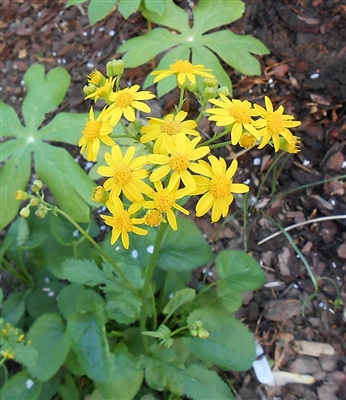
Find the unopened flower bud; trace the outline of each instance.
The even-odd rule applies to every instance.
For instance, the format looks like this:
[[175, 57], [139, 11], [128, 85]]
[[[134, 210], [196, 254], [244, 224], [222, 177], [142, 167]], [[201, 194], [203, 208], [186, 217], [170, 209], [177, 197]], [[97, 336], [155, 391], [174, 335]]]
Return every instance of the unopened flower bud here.
[[123, 74], [124, 70], [124, 62], [121, 60], [114, 60], [116, 59], [109, 61], [106, 65], [107, 76], [109, 77], [120, 76]]
[[198, 335], [198, 331], [194, 329], [193, 328], [190, 332], [193, 337], [197, 337]]
[[219, 95], [222, 94], [226, 96], [229, 96], [230, 93], [228, 88], [227, 86], [223, 86], [219, 88], [218, 89], [217, 91]]
[[218, 83], [216, 79], [214, 78], [204, 78], [203, 83], [204, 87], [210, 87], [214, 88], [216, 87]]
[[97, 187], [93, 189], [92, 195], [91, 199], [96, 202], [99, 203], [106, 203], [106, 202], [108, 199], [109, 195], [102, 186], [97, 186]]
[[31, 187], [32, 192], [37, 193], [42, 189], [43, 184], [41, 180], [38, 179], [34, 181]]
[[88, 83], [96, 85], [97, 87], [101, 87], [105, 85], [107, 80], [106, 78], [99, 70], [95, 69], [88, 75]]
[[280, 150], [282, 150], [288, 153], [297, 153], [301, 151], [300, 144], [301, 146], [301, 140], [299, 137], [295, 136], [293, 136], [292, 140], [288, 141], [285, 138], [281, 137], [279, 138], [280, 142]]
[[195, 324], [197, 328], [197, 329], [202, 328], [203, 324], [203, 322], [199, 320], [195, 322]]
[[26, 207], [22, 208], [19, 214], [24, 218], [28, 218], [30, 214], [30, 205], [29, 203]]
[[209, 336], [209, 332], [203, 328], [201, 328], [200, 330], [199, 328], [198, 335], [199, 337], [203, 339], [207, 339]]
[[30, 205], [34, 207], [35, 207], [39, 204], [39, 200], [35, 197], [33, 198], [31, 198], [30, 201]]
[[35, 212], [35, 214], [38, 218], [43, 219], [47, 214], [47, 209], [37, 209]]
[[22, 190], [17, 190], [15, 194], [15, 199], [20, 201], [27, 200], [29, 196], [30, 195], [26, 192]]
[[189, 81], [186, 85], [186, 89], [191, 92], [194, 93], [196, 93], [198, 89], [197, 82], [193, 83]]
[[93, 94], [98, 89], [96, 85], [92, 84], [88, 84], [83, 87], [83, 91], [86, 96]]
[[206, 100], [208, 100], [215, 97], [216, 92], [215, 88], [211, 87], [206, 87], [203, 91], [203, 98]]

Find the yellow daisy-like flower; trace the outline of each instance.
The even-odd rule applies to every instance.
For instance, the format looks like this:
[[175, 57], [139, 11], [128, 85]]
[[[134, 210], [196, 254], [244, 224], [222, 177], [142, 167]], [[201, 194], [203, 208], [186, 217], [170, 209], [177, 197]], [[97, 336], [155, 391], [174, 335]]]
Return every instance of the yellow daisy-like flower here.
[[181, 179], [187, 189], [191, 191], [195, 190], [196, 184], [194, 179], [190, 172], [197, 163], [191, 162], [197, 160], [203, 157], [210, 152], [209, 146], [202, 146], [198, 148], [195, 148], [200, 141], [201, 137], [194, 138], [191, 142], [185, 135], [180, 135], [168, 138], [164, 140], [166, 149], [170, 155], [160, 154], [152, 154], [148, 156], [148, 162], [154, 164], [162, 165], [151, 174], [149, 179], [153, 182], [161, 180], [172, 171], [173, 171], [169, 181], [178, 186]]
[[283, 114], [285, 108], [281, 105], [275, 112], [273, 109], [273, 105], [270, 99], [265, 95], [265, 101], [266, 109], [256, 104], [254, 106], [257, 112], [258, 117], [259, 115], [263, 119], [255, 120], [254, 125], [261, 129], [257, 132], [263, 137], [260, 146], [257, 148], [261, 149], [272, 139], [274, 144], [275, 152], [279, 151], [280, 147], [280, 143], [279, 136], [283, 136], [287, 142], [291, 142], [294, 137], [288, 128], [298, 127], [302, 123], [299, 121], [293, 121], [294, 116], [286, 114]]
[[164, 117], [164, 119], [153, 118], [149, 118], [149, 125], [141, 127], [141, 131], [144, 135], [140, 139], [142, 143], [147, 143], [147, 142], [156, 140], [153, 151], [156, 153], [160, 153], [167, 154], [167, 149], [165, 149], [163, 139], [165, 137], [172, 137], [180, 134], [196, 136], [200, 136], [199, 132], [194, 129], [197, 125], [196, 121], [190, 120], [184, 121], [187, 115], [187, 112], [181, 111], [174, 116], [173, 114], [169, 114]]
[[[92, 99], [96, 102], [100, 97], [108, 104], [109, 104], [109, 97], [112, 92], [113, 94], [113, 88], [116, 77], [114, 77], [106, 80], [105, 84], [99, 87], [95, 86], [96, 88], [91, 94], [87, 95], [84, 99]], [[90, 84], [88, 85], [92, 85], [94, 84]]]
[[280, 149], [288, 153], [297, 153], [301, 151], [300, 144], [301, 146], [301, 138], [296, 136], [293, 136], [293, 139], [289, 142], [287, 142], [285, 138], [281, 137], [279, 138], [280, 142]]
[[225, 217], [229, 211], [229, 207], [233, 200], [233, 193], [245, 193], [249, 191], [249, 187], [245, 184], [233, 183], [232, 179], [236, 171], [238, 165], [237, 160], [233, 160], [231, 164], [228, 168], [224, 159], [220, 157], [218, 160], [215, 156], [209, 156], [208, 158], [211, 165], [201, 159], [199, 162], [199, 168], [195, 168], [195, 172], [205, 176], [196, 176], [197, 190], [191, 194], [204, 194], [199, 200], [196, 206], [196, 216], [200, 217], [207, 213], [212, 207], [212, 213], [211, 218], [212, 222], [217, 222], [221, 216]]
[[103, 185], [106, 191], [110, 191], [110, 200], [115, 201], [122, 191], [129, 201], [133, 202], [143, 200], [143, 196], [142, 193], [148, 193], [153, 190], [151, 187], [142, 181], [142, 179], [148, 176], [147, 170], [141, 168], [147, 163], [147, 156], [141, 156], [133, 159], [135, 152], [135, 146], [130, 146], [123, 157], [120, 146], [116, 145], [111, 148], [111, 153], [107, 152], [105, 155], [105, 159], [108, 165], [109, 166], [100, 166], [97, 171], [99, 174], [108, 178]]
[[189, 211], [177, 204], [175, 201], [187, 195], [190, 192], [186, 189], [177, 189], [177, 185], [170, 182], [165, 189], [160, 181], [154, 182], [156, 191], [152, 190], [147, 196], [153, 200], [144, 201], [133, 205], [130, 207], [135, 206], [134, 211], [139, 209], [141, 207], [148, 209], [153, 209], [159, 211], [163, 216], [166, 215], [170, 225], [173, 230], [177, 230], [177, 223], [175, 215], [173, 209], [176, 209], [185, 214], [189, 216]]
[[95, 69], [88, 75], [87, 79], [89, 84], [92, 84], [100, 87], [106, 84], [106, 79], [102, 73], [99, 70]]
[[144, 223], [149, 226], [154, 227], [160, 226], [161, 222], [166, 222], [166, 220], [164, 219], [161, 211], [153, 209], [149, 210], [148, 210], [143, 218], [144, 218]]
[[138, 92], [140, 85], [135, 85], [129, 88], [126, 88], [117, 92], [112, 92], [109, 96], [109, 101], [112, 103], [107, 110], [107, 114], [110, 114], [111, 122], [114, 126], [118, 123], [123, 115], [128, 121], [133, 122], [136, 120], [135, 109], [137, 109], [143, 112], [148, 113], [151, 111], [150, 107], [144, 103], [140, 101], [144, 100], [148, 100], [153, 98], [156, 96], [154, 94], [148, 91], [142, 91]]
[[153, 71], [150, 75], [159, 75], [154, 79], [154, 83], [159, 82], [159, 81], [172, 75], [176, 75], [177, 81], [179, 85], [183, 86], [187, 84], [187, 80], [193, 84], [196, 83], [196, 75], [208, 78], [216, 78], [212, 74], [207, 71], [213, 71], [210, 69], [206, 69], [204, 65], [194, 65], [186, 60], [177, 60], [174, 64], [170, 65], [169, 70], [161, 70]]
[[105, 109], [104, 108], [96, 120], [95, 121], [93, 108], [91, 108], [89, 114], [89, 120], [87, 119], [81, 138], [77, 144], [81, 147], [80, 152], [82, 154], [86, 148], [86, 160], [95, 162], [97, 157], [98, 152], [100, 147], [100, 140], [104, 143], [109, 146], [114, 146], [115, 142], [108, 135], [113, 131], [113, 127], [110, 122], [105, 113]]
[[132, 232], [139, 235], [145, 235], [149, 232], [142, 228], [137, 227], [136, 225], [144, 223], [144, 218], [133, 218], [130, 212], [124, 209], [123, 205], [119, 198], [115, 198], [113, 202], [107, 202], [107, 207], [109, 211], [113, 214], [112, 216], [102, 215], [101, 216], [104, 220], [106, 224], [112, 227], [112, 231], [111, 242], [112, 245], [116, 242], [120, 235], [124, 248], [129, 249], [129, 233]]
[[251, 134], [252, 133], [246, 132], [242, 134], [239, 140], [239, 145], [244, 148], [248, 148], [253, 147], [256, 143], [256, 137]]
[[236, 145], [239, 141], [244, 129], [249, 132], [258, 139], [260, 137], [257, 130], [253, 125], [254, 122], [251, 117], [259, 114], [252, 108], [251, 104], [248, 100], [242, 101], [237, 99], [229, 100], [224, 94], [220, 94], [222, 101], [218, 99], [210, 99], [209, 102], [217, 106], [217, 108], [208, 109], [207, 112], [215, 115], [210, 116], [208, 120], [215, 121], [217, 126], [225, 126], [232, 125], [231, 130], [231, 139], [232, 145]]

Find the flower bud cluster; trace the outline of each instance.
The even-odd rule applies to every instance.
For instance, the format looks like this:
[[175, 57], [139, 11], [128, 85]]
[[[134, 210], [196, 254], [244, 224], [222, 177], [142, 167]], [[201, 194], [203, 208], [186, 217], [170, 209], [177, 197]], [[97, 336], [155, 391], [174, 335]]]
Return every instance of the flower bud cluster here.
[[209, 336], [209, 332], [204, 328], [203, 327], [203, 322], [199, 320], [192, 324], [190, 328], [190, 332], [193, 337], [198, 337], [202, 339], [207, 339]]

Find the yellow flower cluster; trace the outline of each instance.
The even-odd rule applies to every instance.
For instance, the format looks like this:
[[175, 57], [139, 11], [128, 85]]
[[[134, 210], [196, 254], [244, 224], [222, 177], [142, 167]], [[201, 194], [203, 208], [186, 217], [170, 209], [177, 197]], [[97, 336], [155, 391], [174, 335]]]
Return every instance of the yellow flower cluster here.
[[[98, 173], [106, 178], [102, 186], [95, 188], [92, 198], [96, 201], [105, 203], [111, 215], [100, 215], [112, 229], [111, 243], [114, 244], [120, 236], [125, 248], [129, 248], [129, 232], [144, 236], [148, 231], [139, 225], [154, 227], [168, 222], [173, 230], [177, 230], [176, 210], [188, 215], [189, 211], [178, 202], [186, 196], [200, 195], [196, 208], [196, 215], [200, 217], [211, 211], [211, 221], [215, 222], [227, 215], [235, 193], [245, 193], [249, 191], [248, 185], [232, 182], [238, 166], [236, 159], [229, 166], [224, 159], [210, 154], [210, 147], [203, 144], [196, 121], [187, 119], [187, 113], [181, 110], [182, 102], [178, 107], [176, 113], [167, 115], [163, 118], [150, 117], [146, 126], [138, 127], [135, 114], [137, 110], [147, 113], [151, 112], [150, 107], [142, 101], [155, 98], [150, 91], [139, 91], [138, 84], [121, 90], [118, 83], [124, 68], [115, 76], [104, 77], [99, 71], [95, 71], [88, 76], [88, 86], [84, 90], [88, 97], [96, 101], [101, 97], [107, 104], [95, 120], [92, 107], [79, 144], [82, 154], [86, 149], [86, 158], [91, 161], [96, 161], [101, 141], [110, 147], [110, 151], [104, 154], [106, 165], [98, 167]], [[290, 132], [289, 128], [297, 126], [301, 123], [293, 120], [293, 116], [284, 114], [282, 105], [275, 112], [269, 98], [265, 97], [266, 109], [258, 105], [252, 106], [249, 101], [231, 100], [225, 95], [228, 91], [222, 90], [217, 94], [214, 88], [217, 83], [214, 76], [202, 65], [193, 65], [189, 61], [179, 60], [167, 70], [155, 71], [155, 83], [171, 75], [176, 75], [177, 84], [183, 92], [185, 87], [198, 91], [196, 76], [204, 77], [207, 88], [207, 100], [216, 107], [206, 110], [210, 121], [215, 121], [217, 126], [225, 126], [230, 133], [232, 146], [238, 144], [244, 147], [253, 147], [258, 141], [260, 149], [271, 141], [276, 151], [280, 149], [293, 153], [299, 151], [300, 140]], [[124, 151], [110, 136], [115, 125], [121, 122], [122, 117], [138, 128], [138, 136], [131, 137], [151, 149], [149, 155], [136, 157], [136, 146], [131, 146]], [[107, 65], [107, 75], [112, 69]], [[125, 134], [127, 127], [123, 123]]]
[[[6, 323], [4, 328], [1, 329], [1, 349], [0, 353], [3, 358], [8, 359], [15, 359], [16, 355], [16, 351], [15, 351], [14, 347], [17, 343], [26, 344], [31, 344], [28, 342], [24, 343], [25, 336], [20, 329], [13, 326], [9, 323]], [[1, 319], [1, 323], [3, 322]]]

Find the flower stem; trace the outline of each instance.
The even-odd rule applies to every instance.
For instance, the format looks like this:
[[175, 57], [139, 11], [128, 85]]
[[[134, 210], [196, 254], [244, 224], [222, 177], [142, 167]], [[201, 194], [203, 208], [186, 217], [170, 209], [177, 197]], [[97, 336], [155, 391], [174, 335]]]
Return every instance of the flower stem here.
[[[146, 272], [144, 284], [142, 290], [141, 296], [142, 302], [140, 322], [140, 331], [142, 332], [146, 331], [147, 310], [146, 303], [146, 299], [148, 291], [152, 282], [152, 279], [159, 254], [161, 246], [162, 241], [168, 225], [166, 224], [161, 224], [158, 231], [155, 242], [154, 247], [154, 251], [152, 255], [148, 266]], [[146, 335], [142, 335], [143, 345], [146, 353], [149, 354], [148, 340]]]
[[[209, 145], [209, 143], [211, 143], [219, 139], [224, 136], [228, 133], [228, 130], [225, 129], [224, 131], [216, 135], [214, 135], [214, 137], [206, 141], [205, 141], [201, 144], [200, 145], [206, 146], [204, 145]], [[195, 146], [198, 147], [199, 147], [199, 145]]]

